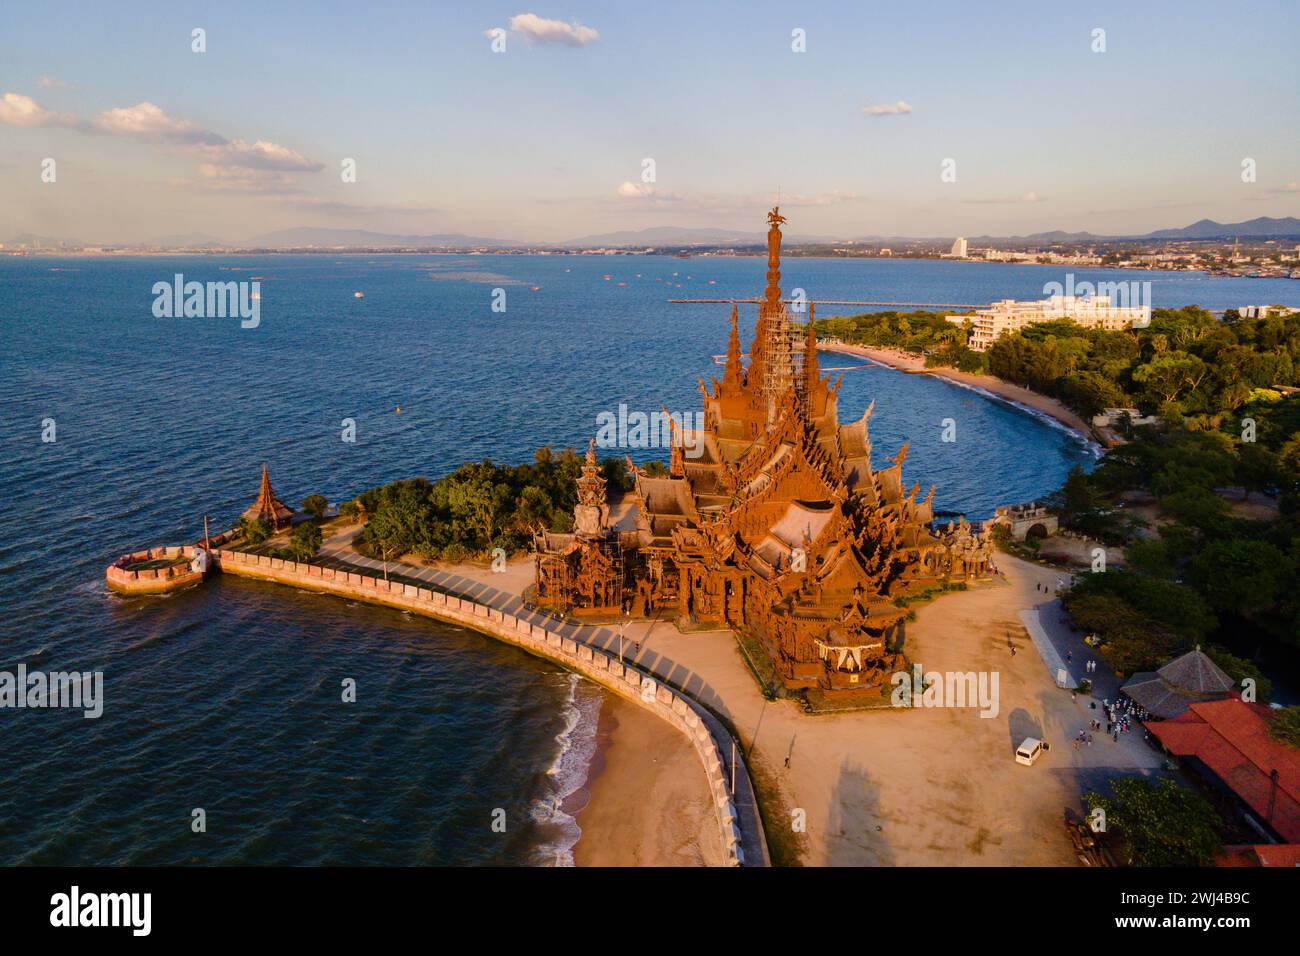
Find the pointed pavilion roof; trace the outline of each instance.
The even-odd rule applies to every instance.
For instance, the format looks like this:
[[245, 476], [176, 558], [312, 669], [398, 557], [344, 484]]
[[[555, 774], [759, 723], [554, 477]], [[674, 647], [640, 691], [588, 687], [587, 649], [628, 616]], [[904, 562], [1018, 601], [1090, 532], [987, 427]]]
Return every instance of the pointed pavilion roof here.
[[292, 509], [288, 508], [275, 494], [270, 483], [267, 465], [263, 463], [261, 482], [258, 496], [255, 502], [243, 513], [243, 517], [251, 521], [260, 519], [264, 520], [274, 528], [278, 529], [288, 524], [294, 513]]
[[1156, 717], [1168, 720], [1184, 714], [1192, 703], [1217, 698], [1231, 691], [1235, 684], [1199, 647], [1166, 664], [1155, 672], [1143, 672], [1135, 674], [1122, 686], [1121, 691]]

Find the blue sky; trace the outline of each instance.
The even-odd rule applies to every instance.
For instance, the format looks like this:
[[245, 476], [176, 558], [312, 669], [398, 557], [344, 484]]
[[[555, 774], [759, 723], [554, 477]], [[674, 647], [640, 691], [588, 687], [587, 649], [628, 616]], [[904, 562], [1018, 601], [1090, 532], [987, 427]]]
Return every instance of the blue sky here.
[[[323, 3], [302, 7], [269, 3], [7, 4], [0, 56], [0, 241], [22, 232], [117, 243], [192, 232], [239, 240], [273, 229], [311, 224], [410, 233], [459, 232], [541, 241], [661, 225], [762, 229], [762, 212], [779, 190], [794, 234], [1005, 235], [1057, 228], [1105, 233], [1142, 232], [1208, 217], [1225, 221], [1300, 214], [1300, 5], [1293, 3], [1062, 4], [868, 3], [590, 3]], [[485, 30], [506, 29], [506, 53], [492, 53]], [[190, 52], [194, 27], [207, 31], [207, 53]], [[806, 31], [807, 53], [791, 52], [791, 30]], [[642, 159], [655, 159], [656, 182], [641, 184]], [[339, 179], [345, 157], [357, 162], [356, 183]], [[58, 163], [55, 183], [40, 181], [45, 157]], [[956, 160], [956, 182], [940, 181], [943, 160]], [[1256, 182], [1240, 180], [1245, 158], [1256, 160]], [[1095, 28], [1105, 29], [1106, 52], [1092, 52]]]

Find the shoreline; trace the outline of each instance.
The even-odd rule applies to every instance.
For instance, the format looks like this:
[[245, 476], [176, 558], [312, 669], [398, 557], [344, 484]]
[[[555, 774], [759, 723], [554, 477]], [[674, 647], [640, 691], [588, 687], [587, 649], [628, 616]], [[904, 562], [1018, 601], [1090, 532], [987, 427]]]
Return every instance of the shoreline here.
[[1079, 414], [1058, 400], [993, 376], [971, 373], [948, 367], [926, 368], [923, 357], [898, 349], [852, 344], [819, 344], [819, 350], [868, 358], [879, 364], [895, 370], [915, 374], [928, 374], [966, 388], [981, 392], [994, 399], [1049, 418], [1092, 446], [1101, 454], [1110, 446]]
[[[373, 576], [377, 570], [362, 564], [343, 570], [218, 548], [216, 555], [219, 572], [388, 607], [463, 626], [555, 663], [604, 692], [600, 710], [623, 708], [621, 722], [637, 730], [621, 749], [613, 733], [600, 762], [584, 760], [583, 775], [621, 781], [617, 790], [602, 785], [599, 814], [592, 779], [568, 788], [557, 776], [556, 812], [541, 822], [557, 824], [573, 838], [554, 847], [556, 862], [566, 863], [589, 829], [604, 815], [619, 829], [629, 830], [628, 820], [639, 819], [639, 835], [631, 833], [633, 862], [609, 860], [594, 865], [635, 865], [655, 858], [657, 865], [770, 866], [763, 825], [743, 757], [734, 754], [737, 791], [726, 794], [731, 767], [722, 748], [731, 739], [724, 727], [702, 704], [647, 672], [641, 665], [625, 661], [584, 635], [563, 636], [549, 619], [533, 624], [534, 612], [520, 616], [430, 587], [387, 581]], [[562, 733], [560, 758], [573, 751], [576, 722]], [[657, 808], [660, 820], [671, 820], [667, 830], [646, 815], [646, 807]], [[581, 856], [586, 860], [595, 841], [589, 838]], [[715, 848], [691, 856], [689, 846]], [[594, 796], [582, 807], [585, 789]], [[658, 774], [654, 764], [674, 769]], [[617, 756], [618, 769], [605, 773]]]
[[724, 856], [720, 838], [712, 826], [709, 793], [692, 772], [693, 755], [679, 745], [672, 730], [636, 706], [608, 693], [602, 702], [597, 723], [595, 746], [584, 784], [573, 805], [579, 836], [571, 851], [575, 867], [688, 866], [720, 866]]

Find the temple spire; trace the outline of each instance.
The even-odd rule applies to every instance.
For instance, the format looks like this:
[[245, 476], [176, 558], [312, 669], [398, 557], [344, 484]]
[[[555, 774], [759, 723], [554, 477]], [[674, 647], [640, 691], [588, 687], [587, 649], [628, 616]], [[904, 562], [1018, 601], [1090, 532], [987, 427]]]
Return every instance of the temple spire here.
[[574, 508], [574, 532], [581, 538], [602, 538], [607, 529], [609, 511], [606, 494], [606, 480], [601, 471], [596, 452], [595, 439], [589, 441], [581, 476], [577, 480], [577, 502]]
[[732, 394], [741, 386], [743, 367], [741, 361], [741, 351], [738, 327], [738, 305], [733, 302], [733, 307], [725, 370], [723, 382]]
[[796, 386], [788, 314], [782, 301], [780, 264], [781, 226], [786, 220], [775, 206], [769, 214], [767, 287], [756, 327], [755, 343], [751, 353], [751, 362], [747, 380], [750, 385], [757, 382], [764, 429], [770, 428], [779, 416], [779, 406], [786, 391]]
[[820, 383], [820, 372], [817, 351], [817, 342], [815, 328], [815, 303], [809, 303], [809, 315], [807, 325], [803, 364], [805, 394], [812, 396]]
[[767, 217], [770, 226], [767, 237], [768, 247], [768, 260], [767, 283], [765, 294], [765, 305], [770, 309], [779, 307], [781, 297], [780, 274], [780, 255], [782, 234], [779, 226], [787, 220], [779, 214], [779, 207], [774, 207]]
[[595, 439], [590, 439], [581, 476], [577, 481], [579, 502], [583, 505], [592, 506], [599, 506], [604, 504], [606, 500], [606, 480], [601, 473], [600, 465], [597, 457]]

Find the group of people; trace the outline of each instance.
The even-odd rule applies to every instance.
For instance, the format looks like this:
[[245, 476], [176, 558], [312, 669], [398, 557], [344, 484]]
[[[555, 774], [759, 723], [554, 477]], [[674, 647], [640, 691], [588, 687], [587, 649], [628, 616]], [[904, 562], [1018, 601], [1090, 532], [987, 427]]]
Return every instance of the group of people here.
[[1113, 702], [1107, 699], [1102, 702], [1106, 718], [1105, 722], [1099, 719], [1091, 719], [1088, 728], [1080, 730], [1074, 740], [1074, 749], [1078, 750], [1083, 746], [1091, 745], [1094, 739], [1094, 733], [1104, 731], [1105, 735], [1110, 736], [1114, 742], [1118, 742], [1120, 733], [1129, 732], [1134, 721], [1146, 721], [1150, 715], [1144, 708], [1125, 698], [1121, 698]]
[[1144, 721], [1150, 719], [1150, 714], [1141, 706], [1126, 698], [1121, 698], [1113, 702], [1104, 699], [1103, 704], [1108, 720], [1108, 731], [1113, 728], [1115, 733], [1128, 731], [1133, 720]]

